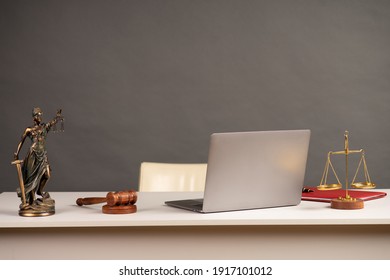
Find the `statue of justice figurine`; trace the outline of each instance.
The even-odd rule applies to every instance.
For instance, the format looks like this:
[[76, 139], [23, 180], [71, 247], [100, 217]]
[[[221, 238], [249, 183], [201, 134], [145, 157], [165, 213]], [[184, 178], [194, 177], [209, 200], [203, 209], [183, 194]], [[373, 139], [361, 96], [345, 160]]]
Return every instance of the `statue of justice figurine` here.
[[[55, 201], [50, 197], [49, 193], [44, 191], [46, 184], [50, 177], [50, 170], [45, 143], [47, 135], [50, 130], [57, 131], [57, 123], [61, 124], [59, 131], [64, 131], [64, 119], [61, 114], [62, 110], [58, 110], [56, 115], [50, 122], [46, 123], [42, 122], [43, 111], [39, 108], [34, 108], [32, 112], [33, 122], [33, 126], [26, 128], [17, 147], [12, 164], [16, 165], [19, 182], [19, 187], [17, 190], [18, 197], [21, 197], [22, 203], [20, 204], [19, 215], [31, 217], [53, 215], [55, 212]], [[27, 154], [24, 160], [19, 160], [19, 153], [27, 137], [31, 139], [31, 145]]]

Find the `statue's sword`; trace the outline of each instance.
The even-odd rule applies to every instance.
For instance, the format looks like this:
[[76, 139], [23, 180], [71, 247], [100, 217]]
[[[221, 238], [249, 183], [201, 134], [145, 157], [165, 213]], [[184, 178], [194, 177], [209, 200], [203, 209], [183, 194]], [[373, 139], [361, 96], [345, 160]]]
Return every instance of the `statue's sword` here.
[[21, 191], [22, 199], [23, 206], [27, 205], [26, 204], [25, 188], [23, 179], [21, 165], [23, 162], [23, 160], [16, 160], [11, 163], [11, 164], [16, 165], [18, 175], [19, 183]]

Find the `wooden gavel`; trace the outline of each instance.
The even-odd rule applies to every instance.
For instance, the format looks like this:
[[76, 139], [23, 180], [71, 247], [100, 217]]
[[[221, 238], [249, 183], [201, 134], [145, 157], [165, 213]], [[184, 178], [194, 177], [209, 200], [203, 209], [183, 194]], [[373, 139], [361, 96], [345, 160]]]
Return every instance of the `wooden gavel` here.
[[125, 214], [137, 212], [137, 208], [135, 204], [137, 200], [137, 195], [136, 191], [132, 190], [127, 190], [129, 191], [108, 192], [106, 197], [96, 197], [78, 198], [75, 203], [79, 206], [97, 204], [106, 202], [107, 204], [102, 207], [102, 212], [106, 214]]

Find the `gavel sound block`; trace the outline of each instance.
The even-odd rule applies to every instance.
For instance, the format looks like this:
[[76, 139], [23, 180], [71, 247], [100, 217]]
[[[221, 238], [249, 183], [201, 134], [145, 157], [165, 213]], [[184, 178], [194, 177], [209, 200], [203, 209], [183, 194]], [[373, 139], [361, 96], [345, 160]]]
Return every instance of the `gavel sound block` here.
[[102, 206], [102, 212], [106, 214], [124, 214], [135, 213], [137, 210], [137, 206], [133, 204], [135, 204], [137, 200], [137, 193], [133, 190], [126, 191], [112, 192], [107, 193], [106, 197], [96, 197], [78, 198], [75, 203], [80, 206], [87, 205], [102, 203], [106, 202], [107, 204]]

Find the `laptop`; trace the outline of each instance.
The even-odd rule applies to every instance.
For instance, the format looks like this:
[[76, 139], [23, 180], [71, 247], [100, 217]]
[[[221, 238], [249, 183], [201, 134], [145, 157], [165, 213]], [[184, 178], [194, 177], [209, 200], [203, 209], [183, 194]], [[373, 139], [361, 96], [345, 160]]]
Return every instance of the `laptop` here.
[[202, 213], [207, 213], [265, 208], [297, 205], [301, 202], [310, 137], [310, 130], [280, 130], [278, 131], [263, 131], [220, 133], [215, 133], [211, 135], [205, 188], [203, 198], [182, 200], [166, 201], [166, 205]]

